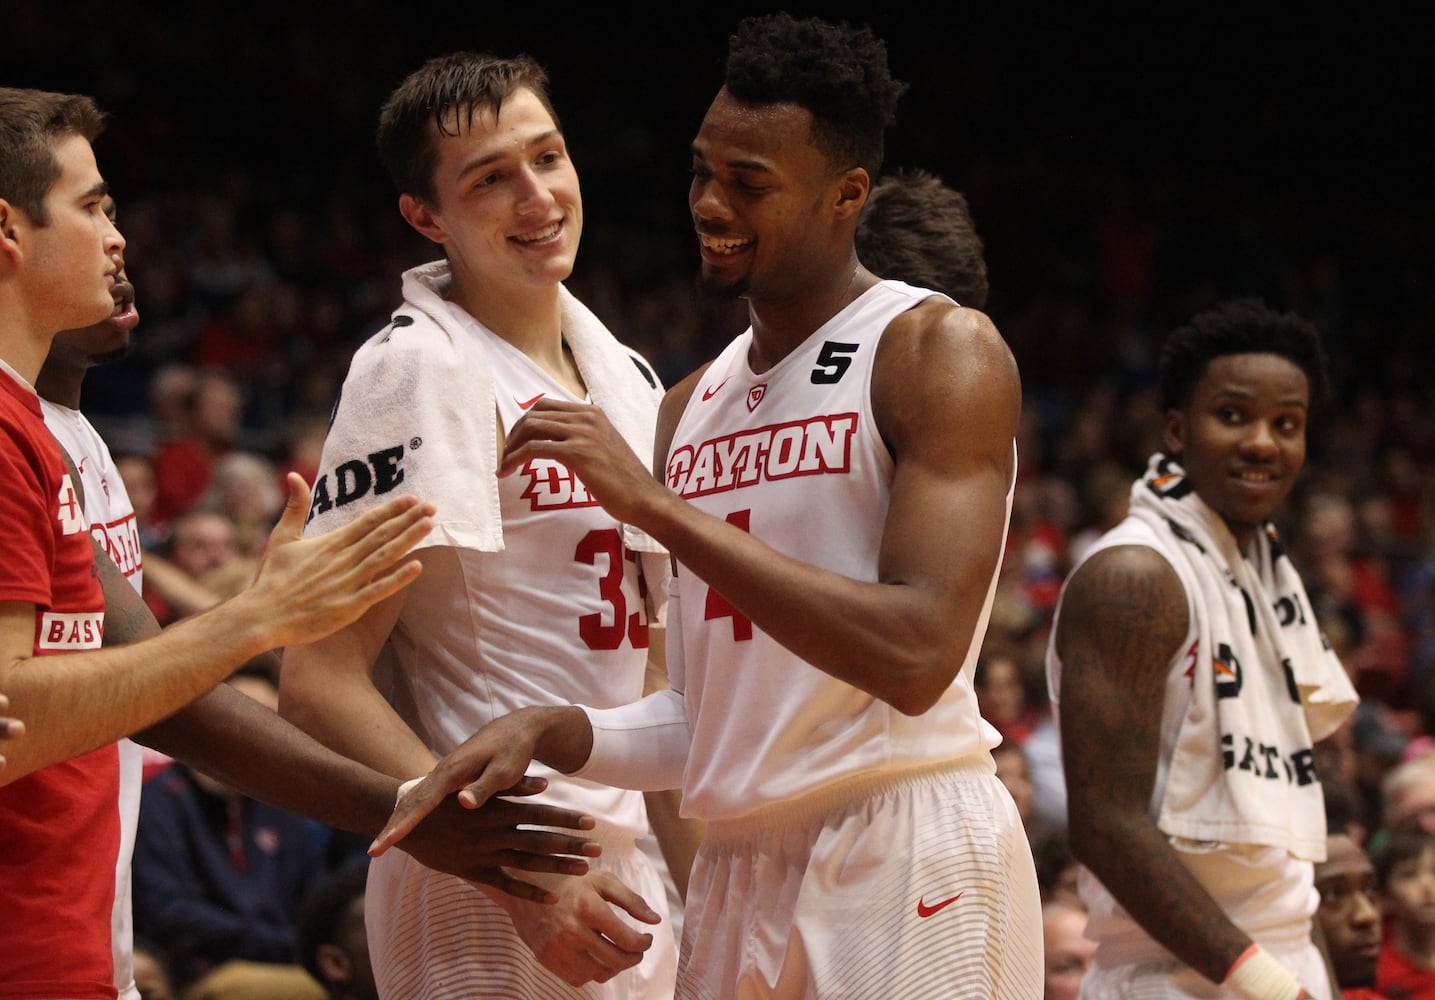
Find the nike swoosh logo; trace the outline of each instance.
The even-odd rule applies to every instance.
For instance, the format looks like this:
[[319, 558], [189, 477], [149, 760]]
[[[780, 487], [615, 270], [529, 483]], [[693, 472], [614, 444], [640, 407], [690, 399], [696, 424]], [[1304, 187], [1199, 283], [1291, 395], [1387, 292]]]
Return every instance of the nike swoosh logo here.
[[545, 395], [541, 393], [526, 401], [519, 401], [515, 396], [515, 401], [522, 411], [527, 411], [538, 401]]
[[702, 401], [709, 401], [722, 387], [731, 378], [729, 377], [716, 385], [705, 389], [702, 395]]
[[960, 892], [955, 895], [947, 899], [929, 906], [925, 904], [923, 899], [919, 898], [917, 906], [917, 913], [920, 918], [927, 918], [937, 913], [958, 900], [964, 894]]

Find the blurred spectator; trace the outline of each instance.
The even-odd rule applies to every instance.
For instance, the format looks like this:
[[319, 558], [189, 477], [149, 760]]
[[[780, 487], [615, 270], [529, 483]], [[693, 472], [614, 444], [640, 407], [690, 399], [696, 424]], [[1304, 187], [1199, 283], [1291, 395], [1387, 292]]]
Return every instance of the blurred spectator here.
[[1034, 815], [1038, 832], [1042, 837], [1064, 832], [1068, 825], [1068, 798], [1062, 760], [1059, 733], [1054, 716], [1048, 708], [1037, 722], [1023, 746], [1030, 772], [1034, 798]]
[[379, 1000], [370, 961], [364, 916], [367, 866], [360, 864], [336, 871], [315, 886], [302, 905], [296, 924], [295, 948], [298, 959], [310, 975], [323, 986], [330, 1000]]
[[[301, 900], [323, 873], [321, 842], [308, 821], [238, 794], [218, 781], [176, 762], [144, 785], [134, 859], [134, 918], [137, 933], [163, 943], [170, 952], [171, 972], [186, 1000], [294, 1000], [323, 999], [324, 993], [293, 961], [294, 923]], [[277, 709], [277, 690], [270, 659], [238, 671], [228, 682], [270, 708]]]
[[183, 422], [174, 434], [158, 445], [153, 458], [157, 488], [155, 517], [162, 522], [168, 522], [190, 509], [209, 486], [215, 461], [237, 444], [242, 425], [243, 395], [240, 384], [228, 376], [218, 372], [206, 372], [199, 375], [185, 402], [181, 418]]
[[1083, 867], [1072, 854], [1065, 830], [1048, 834], [1032, 844], [1042, 902], [1061, 901], [1079, 908], [1084, 908], [1076, 885]]
[[1375, 869], [1359, 843], [1334, 827], [1327, 840], [1327, 859], [1315, 865], [1315, 887], [1319, 895], [1315, 927], [1330, 963], [1333, 979], [1342, 992], [1342, 1000], [1383, 1000], [1382, 995], [1374, 991], [1382, 943], [1381, 915], [1377, 895]]
[[196, 508], [223, 514], [233, 526], [238, 553], [251, 557], [260, 555], [270, 532], [283, 510], [286, 499], [286, 492], [275, 464], [261, 453], [245, 450], [233, 450], [219, 457], [214, 463], [211, 483], [205, 494], [196, 503]]
[[1083, 907], [1062, 901], [1050, 901], [1043, 904], [1044, 976], [1043, 1000], [1077, 1000], [1081, 982], [1095, 955], [1098, 943], [1084, 936], [1088, 915]]
[[1385, 917], [1382, 944], [1376, 978], [1376, 991], [1403, 1000], [1435, 1000], [1435, 835], [1425, 830], [1394, 829], [1372, 858]]
[[1427, 754], [1399, 763], [1388, 771], [1381, 783], [1382, 826], [1389, 831], [1423, 831], [1435, 835], [1435, 754]]
[[[151, 445], [156, 445], [180, 436], [187, 428], [193, 399], [199, 387], [199, 374], [196, 368], [184, 362], [169, 362], [158, 368], [151, 378], [148, 399], [148, 418], [150, 426]], [[148, 309], [146, 315], [146, 330], [150, 324]]]
[[195, 508], [180, 515], [173, 523], [167, 544], [154, 551], [145, 553], [144, 597], [162, 626], [216, 605], [222, 599], [206, 581], [238, 561], [243, 567], [241, 575], [252, 572], [252, 559], [240, 551], [238, 533], [232, 520], [218, 512]]
[[115, 464], [134, 507], [142, 552], [147, 552], [164, 542], [165, 530], [155, 519], [155, 507], [157, 491], [153, 461], [148, 452], [112, 450]]
[[975, 664], [973, 683], [981, 716], [996, 728], [1006, 742], [1024, 743], [1043, 714], [1042, 706], [1032, 706], [1029, 694], [1032, 682], [1023, 668], [1017, 650], [998, 641], [986, 641]]
[[1030, 841], [1035, 833], [1036, 819], [1033, 788], [1025, 754], [1020, 745], [1009, 741], [1005, 741], [991, 751], [996, 767], [996, 774], [1012, 796]]

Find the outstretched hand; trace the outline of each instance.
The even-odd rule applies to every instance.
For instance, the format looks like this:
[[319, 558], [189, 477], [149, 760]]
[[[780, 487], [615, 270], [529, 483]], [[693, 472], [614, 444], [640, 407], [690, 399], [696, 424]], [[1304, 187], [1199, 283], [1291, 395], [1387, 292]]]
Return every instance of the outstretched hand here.
[[577, 738], [565, 743], [557, 759], [544, 758], [560, 770], [572, 770], [584, 763], [591, 748], [591, 732], [581, 708], [529, 707], [491, 721], [439, 761], [428, 775], [401, 796], [390, 818], [368, 850], [375, 858], [403, 839], [451, 793], [458, 792], [458, 802], [467, 809], [477, 809], [492, 797], [520, 784], [542, 741], [568, 734]]
[[273, 529], [256, 579], [237, 599], [261, 604], [272, 646], [297, 645], [321, 638], [358, 619], [369, 607], [409, 585], [420, 573], [419, 561], [403, 559], [431, 531], [434, 505], [411, 496], [397, 497], [375, 507], [340, 528], [314, 538], [303, 539], [302, 534], [310, 500], [310, 489], [302, 477], [292, 472], [287, 476], [290, 492], [282, 517]]
[[[592, 830], [596, 824], [592, 816], [559, 807], [495, 797], [476, 809], [462, 808], [454, 798], [441, 799], [418, 821], [401, 845], [403, 850], [428, 867], [495, 888], [514, 897], [538, 904], [553, 904], [559, 897], [552, 890], [517, 877], [505, 869], [581, 877], [589, 871], [587, 859], [600, 855], [600, 845], [582, 836], [552, 828], [573, 831]], [[528, 796], [542, 791], [548, 782], [538, 777], [524, 777], [515, 786], [498, 793], [505, 796]]]

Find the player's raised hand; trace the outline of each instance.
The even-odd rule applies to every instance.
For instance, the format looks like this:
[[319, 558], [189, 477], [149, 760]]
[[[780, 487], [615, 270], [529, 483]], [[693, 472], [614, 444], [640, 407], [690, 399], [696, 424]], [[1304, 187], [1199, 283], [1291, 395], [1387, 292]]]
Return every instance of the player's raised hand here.
[[270, 630], [269, 638], [273, 646], [302, 644], [323, 637], [356, 620], [368, 608], [411, 583], [420, 573], [419, 561], [406, 558], [415, 545], [431, 531], [434, 506], [407, 494], [384, 502], [337, 529], [307, 540], [301, 537], [311, 494], [301, 475], [289, 473], [290, 494], [283, 515], [272, 531], [255, 582], [234, 600], [259, 605]]

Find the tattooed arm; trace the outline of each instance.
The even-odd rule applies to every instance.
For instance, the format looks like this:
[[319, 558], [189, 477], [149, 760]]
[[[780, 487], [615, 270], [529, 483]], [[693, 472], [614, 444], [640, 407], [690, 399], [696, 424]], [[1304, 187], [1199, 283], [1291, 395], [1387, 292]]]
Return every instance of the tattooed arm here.
[[1055, 642], [1063, 667], [1059, 701], [1063, 759], [1069, 798], [1069, 836], [1074, 855], [1091, 870], [1145, 931], [1185, 963], [1218, 983], [1252, 942], [1225, 914], [1187, 868], [1149, 815], [1160, 749], [1160, 731], [1167, 674], [1190, 625], [1185, 590], [1171, 567], [1155, 550], [1141, 546], [1118, 546], [1096, 553], [1074, 573], [1064, 592]]

